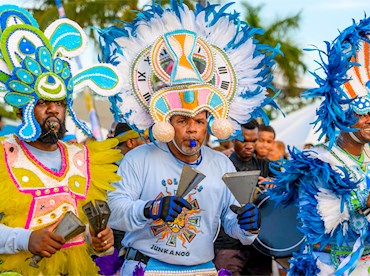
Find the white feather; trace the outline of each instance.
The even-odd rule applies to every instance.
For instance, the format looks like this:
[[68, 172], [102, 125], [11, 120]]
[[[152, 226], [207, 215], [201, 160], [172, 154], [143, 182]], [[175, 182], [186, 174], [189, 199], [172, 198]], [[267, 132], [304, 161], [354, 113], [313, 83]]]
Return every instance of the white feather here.
[[335, 267], [333, 266], [331, 266], [322, 262], [317, 258], [316, 263], [317, 267], [321, 270], [320, 271], [318, 275], [319, 276], [334, 276], [335, 271]]
[[265, 93], [261, 93], [251, 98], [246, 99], [239, 97], [235, 97], [231, 103], [229, 107], [229, 116], [235, 120], [242, 124], [247, 122], [248, 121], [250, 117], [250, 113], [252, 113], [257, 107], [261, 106], [261, 105], [265, 98]]
[[343, 225], [343, 234], [347, 234], [346, 233], [348, 229], [349, 213], [348, 209], [346, 205], [344, 205], [344, 209], [341, 213], [341, 203], [342, 197], [337, 197], [334, 193], [327, 189], [319, 188], [319, 193], [314, 197], [318, 200], [317, 209], [319, 214], [324, 222], [325, 229], [325, 233], [328, 234], [330, 233], [332, 235], [336, 228], [341, 224]]
[[[226, 17], [222, 17], [212, 26], [209, 25], [213, 18], [209, 17], [207, 23], [205, 21], [205, 12], [201, 12], [196, 15], [184, 5], [184, 9], [179, 9], [181, 21], [173, 11], [165, 10], [161, 16], [157, 15], [153, 17], [149, 22], [141, 21], [135, 31], [136, 35], [129, 38], [118, 38], [116, 41], [124, 52], [124, 56], [119, 57], [120, 64], [118, 66], [124, 76], [130, 76], [130, 70], [132, 63], [137, 57], [140, 52], [148, 46], [153, 44], [156, 40], [164, 34], [171, 31], [185, 29], [195, 32], [209, 44], [214, 45], [223, 50], [233, 66], [236, 75], [237, 83], [237, 90], [232, 100], [229, 104], [229, 116], [240, 123], [245, 123], [251, 118], [250, 113], [262, 104], [266, 97], [267, 93], [265, 88], [261, 89], [262, 92], [247, 99], [241, 98], [241, 93], [248, 91], [253, 91], [261, 86], [257, 83], [263, 79], [257, 76], [262, 69], [256, 69], [259, 65], [264, 56], [260, 55], [254, 56], [256, 50], [256, 46], [251, 38], [247, 40], [237, 48], [225, 50], [229, 42], [237, 35], [236, 41], [240, 41], [242, 34], [237, 34], [237, 29], [233, 22]], [[124, 83], [124, 95], [121, 96], [124, 100], [120, 107], [122, 113], [138, 108], [137, 113], [146, 113], [143, 118], [136, 114], [128, 118], [137, 126], [141, 124], [147, 126], [153, 123], [148, 112], [141, 107], [135, 100], [131, 92], [130, 82], [126, 79]], [[124, 97], [128, 95], [130, 96], [129, 102]], [[144, 120], [144, 123], [139, 120]]]
[[125, 117], [126, 122], [131, 125], [135, 125], [138, 129], [144, 131], [148, 128], [154, 123], [149, 113], [142, 107], [139, 104], [134, 96], [128, 93], [125, 93], [124, 97], [124, 101], [119, 103], [118, 106], [122, 114], [131, 114]]

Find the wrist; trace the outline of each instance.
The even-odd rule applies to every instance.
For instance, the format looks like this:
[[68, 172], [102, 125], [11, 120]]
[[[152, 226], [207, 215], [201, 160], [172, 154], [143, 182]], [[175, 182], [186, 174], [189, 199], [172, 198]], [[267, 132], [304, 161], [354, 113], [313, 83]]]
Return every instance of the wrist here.
[[20, 251], [24, 250], [29, 251], [29, 246], [31, 235], [33, 231], [33, 230], [26, 229], [20, 228], [15, 228], [16, 236], [15, 240], [15, 244], [14, 253], [18, 253]]
[[150, 209], [152, 205], [153, 201], [149, 201], [145, 204], [144, 209], [144, 214], [145, 218], [150, 219], [151, 219], [150, 213]]

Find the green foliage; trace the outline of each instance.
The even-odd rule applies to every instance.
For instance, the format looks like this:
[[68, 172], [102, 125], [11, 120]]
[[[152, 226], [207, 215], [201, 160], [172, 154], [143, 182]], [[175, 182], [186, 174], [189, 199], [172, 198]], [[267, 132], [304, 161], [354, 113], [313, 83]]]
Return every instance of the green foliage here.
[[[307, 71], [307, 67], [303, 60], [303, 51], [301, 47], [293, 37], [293, 32], [299, 30], [301, 18], [301, 12], [285, 18], [277, 18], [267, 25], [262, 18], [262, 13], [264, 5], [253, 6], [244, 1], [243, 5], [246, 11], [245, 21], [251, 26], [258, 28], [262, 28], [264, 31], [264, 35], [256, 35], [256, 39], [258, 39], [260, 43], [273, 46], [280, 45], [280, 49], [283, 55], [278, 55], [275, 59], [278, 67], [275, 70], [275, 86], [282, 91], [276, 100], [284, 112], [287, 113], [294, 111], [309, 103], [309, 102], [299, 97], [304, 88], [300, 85], [299, 81]], [[276, 111], [267, 110], [267, 112], [271, 118], [275, 118], [277, 114]], [[277, 75], [279, 75], [279, 83], [283, 82], [283, 84], [276, 83]]]
[[[139, 10], [138, 5], [139, 0], [65, 0], [61, 0], [66, 16], [70, 19], [78, 23], [81, 27], [86, 28], [93, 26], [101, 28], [109, 27], [118, 21], [131, 22], [136, 16], [136, 11]], [[42, 30], [46, 28], [52, 22], [59, 18], [58, 11], [54, 0], [40, 0], [35, 2], [35, 7], [30, 10], [30, 11], [38, 22]], [[192, 10], [194, 7], [194, 1], [185, 0], [184, 3], [187, 4]], [[160, 2], [164, 5], [169, 4], [170, 0], [164, 0]], [[89, 35], [93, 35], [91, 31]], [[151, 3], [151, 0], [146, 2]]]
[[8, 107], [4, 104], [1, 104], [0, 102], [0, 116], [2, 116], [4, 118], [8, 118], [13, 120], [17, 119], [16, 113], [12, 110], [13, 111], [9, 111], [6, 107]]
[[[132, 11], [138, 9], [138, 0], [89, 0], [91, 1], [83, 0], [67, 0], [63, 1], [61, 0], [67, 17], [76, 22], [83, 28], [87, 28], [91, 26], [97, 26], [101, 28], [110, 26], [118, 20], [127, 21], [132, 21], [135, 17], [135, 13]], [[35, 7], [30, 11], [38, 22], [42, 30], [46, 28], [52, 22], [59, 18], [59, 16], [55, 2], [55, 0], [41, 0], [35, 2]], [[90, 36], [93, 36], [93, 32], [90, 30]]]

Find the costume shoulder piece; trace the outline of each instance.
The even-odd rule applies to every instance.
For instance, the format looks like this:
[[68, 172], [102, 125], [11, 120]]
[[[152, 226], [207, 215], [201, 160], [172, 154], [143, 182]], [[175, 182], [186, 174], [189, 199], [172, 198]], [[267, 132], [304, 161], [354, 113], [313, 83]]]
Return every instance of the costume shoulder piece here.
[[[270, 168], [276, 178], [274, 179], [275, 188], [268, 191], [274, 200], [286, 204], [299, 203], [298, 192], [299, 188], [308, 190], [310, 194], [315, 195], [318, 191], [318, 187], [328, 188], [334, 193], [338, 195], [349, 194], [352, 189], [356, 187], [357, 179], [357, 174], [351, 172], [351, 170], [346, 170], [347, 163], [341, 162], [333, 151], [329, 150], [327, 146], [323, 145], [313, 148], [309, 150], [301, 151], [295, 148], [289, 151], [291, 158], [290, 160], [285, 160], [281, 163], [270, 162]], [[301, 180], [306, 179], [306, 181]]]
[[205, 7], [198, 4], [193, 12], [185, 5], [172, 0], [169, 8], [165, 9], [154, 1], [152, 5], [146, 5], [133, 22], [122, 27], [115, 26], [100, 31], [103, 44], [103, 60], [116, 65], [123, 76], [130, 76], [124, 83], [123, 91], [110, 98], [115, 119], [129, 124], [135, 129], [142, 132], [146, 129], [152, 127], [154, 138], [163, 142], [171, 141], [175, 132], [168, 122], [170, 117], [175, 114], [193, 116], [206, 109], [211, 114], [209, 121], [211, 133], [220, 139], [235, 138], [240, 130], [240, 125], [255, 117], [267, 118], [261, 107], [273, 102], [267, 95], [267, 87], [271, 88], [271, 68], [274, 63], [273, 59], [279, 50], [258, 43], [253, 37], [253, 33], [260, 32], [239, 19], [239, 14], [226, 12], [230, 4], [221, 7], [209, 4]]
[[27, 11], [11, 5], [0, 6], [0, 91], [3, 95], [6, 102], [15, 108], [20, 109], [22, 114], [22, 123], [17, 130], [17, 135], [21, 140], [34, 141], [40, 136], [40, 127], [34, 116], [34, 107], [39, 99], [54, 101], [66, 100], [67, 109], [76, 125], [87, 135], [92, 136], [91, 131], [86, 124], [77, 118], [72, 108], [73, 98], [73, 91], [77, 91], [87, 86], [100, 95], [105, 96], [112, 96], [118, 92], [122, 84], [122, 78], [111, 64], [98, 64], [81, 70], [74, 74], [71, 70], [70, 59], [78, 56], [87, 48], [87, 36], [78, 24], [68, 19], [60, 19], [51, 24], [44, 32], [40, 30], [36, 21]]
[[[268, 193], [274, 201], [285, 205], [294, 204], [300, 206], [298, 218], [302, 221], [301, 231], [305, 234], [308, 245], [320, 244], [323, 249], [332, 237], [336, 237], [338, 241], [343, 241], [348, 229], [348, 210], [341, 212], [339, 206], [343, 205], [345, 199], [351, 197], [351, 191], [356, 188], [358, 182], [357, 175], [346, 169], [347, 164], [339, 161], [336, 152], [330, 151], [326, 145], [322, 145], [309, 150], [301, 151], [295, 148], [290, 151], [291, 160], [286, 160], [281, 164], [271, 163], [271, 169], [275, 176], [274, 184], [277, 186], [273, 189], [269, 189]], [[301, 262], [310, 261], [308, 259], [299, 261]], [[324, 209], [322, 204], [326, 204]]]

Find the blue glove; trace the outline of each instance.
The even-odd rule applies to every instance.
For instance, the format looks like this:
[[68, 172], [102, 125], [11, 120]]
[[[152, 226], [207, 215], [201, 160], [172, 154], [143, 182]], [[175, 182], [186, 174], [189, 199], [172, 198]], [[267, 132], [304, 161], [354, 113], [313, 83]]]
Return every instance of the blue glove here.
[[173, 222], [182, 211], [183, 207], [188, 208], [186, 209], [191, 210], [192, 208], [191, 204], [181, 197], [173, 196], [166, 196], [154, 201], [149, 201], [146, 205], [144, 209], [144, 215], [146, 218], [156, 220], [160, 218], [165, 222]]
[[249, 203], [241, 207], [239, 207], [235, 205], [231, 205], [230, 207], [233, 212], [237, 214], [238, 223], [240, 226], [240, 228], [246, 231], [252, 231], [259, 230], [261, 223], [261, 217], [260, 213], [258, 209], [255, 204]]

